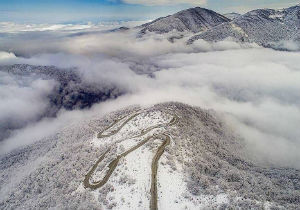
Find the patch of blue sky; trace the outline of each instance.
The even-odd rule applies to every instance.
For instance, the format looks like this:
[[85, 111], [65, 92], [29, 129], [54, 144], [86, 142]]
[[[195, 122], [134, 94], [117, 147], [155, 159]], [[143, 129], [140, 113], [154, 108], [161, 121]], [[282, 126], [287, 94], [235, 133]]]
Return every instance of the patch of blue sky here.
[[[145, 5], [146, 0], [137, 1], [133, 0], [62, 0], [0, 0], [0, 20], [1, 22], [5, 21], [23, 23], [75, 23], [91, 21], [92, 22], [125, 20], [148, 20], [167, 15], [183, 9], [195, 6], [196, 5], [188, 4], [183, 0], [176, 0], [176, 4], [161, 5], [162, 0], [151, 0], [154, 4], [149, 5]], [[197, 6], [209, 8], [221, 13], [230, 12], [239, 12], [243, 13], [252, 9], [269, 7], [274, 8], [287, 7], [299, 3], [299, 0], [206, 0], [206, 3]], [[141, 2], [140, 4], [136, 4], [136, 2]], [[156, 1], [159, 5], [155, 5]]]

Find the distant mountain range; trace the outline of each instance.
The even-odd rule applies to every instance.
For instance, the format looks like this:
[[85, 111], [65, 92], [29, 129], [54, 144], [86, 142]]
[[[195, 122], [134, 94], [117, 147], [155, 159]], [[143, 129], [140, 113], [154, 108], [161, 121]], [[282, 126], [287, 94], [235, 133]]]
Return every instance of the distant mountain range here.
[[173, 32], [188, 32], [193, 33], [187, 43], [191, 44], [195, 41], [201, 39], [208, 41], [219, 41], [227, 39], [232, 39], [241, 42], [254, 42], [265, 47], [274, 47], [275, 43], [283, 41], [300, 41], [300, 4], [289, 8], [279, 10], [269, 9], [260, 9], [254, 10], [242, 15], [235, 13], [230, 13], [222, 15], [210, 10], [198, 7], [184, 10], [170, 16], [159, 18], [149, 23], [143, 25], [138, 28], [142, 28], [140, 32], [144, 34], [147, 32], [154, 32], [159, 34]]

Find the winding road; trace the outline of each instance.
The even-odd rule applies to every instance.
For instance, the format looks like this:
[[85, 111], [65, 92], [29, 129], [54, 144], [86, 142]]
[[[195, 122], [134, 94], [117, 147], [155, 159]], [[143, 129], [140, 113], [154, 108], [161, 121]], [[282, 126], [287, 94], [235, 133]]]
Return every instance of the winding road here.
[[161, 134], [166, 138], [162, 144], [159, 147], [152, 161], [151, 168], [152, 172], [151, 177], [151, 188], [150, 190], [151, 194], [150, 209], [152, 210], [156, 210], [158, 209], [157, 200], [158, 195], [157, 194], [157, 176], [158, 166], [158, 162], [164, 151], [165, 147], [169, 145], [170, 143], [170, 136], [169, 136], [165, 134]]
[[[107, 154], [111, 149], [110, 147], [104, 152], [93, 166], [89, 172], [87, 173], [83, 182], [85, 188], [89, 188], [93, 190], [100, 188], [105, 185], [116, 168], [121, 158], [126, 156], [148, 142], [149, 140], [154, 139], [161, 139], [163, 142], [158, 148], [153, 158], [151, 166], [151, 187], [150, 191], [151, 195], [150, 208], [152, 210], [158, 210], [157, 201], [157, 178], [158, 164], [159, 160], [163, 153], [165, 149], [170, 143], [171, 137], [165, 133], [161, 133], [163, 134], [149, 136], [147, 137], [136, 145], [123, 153], [119, 155], [113, 160], [109, 163], [107, 172], [103, 179], [99, 181], [91, 183], [90, 180], [98, 166], [105, 158]], [[136, 113], [131, 116], [122, 123], [118, 128], [113, 130], [107, 134], [102, 134], [114, 126], [119, 122], [129, 116], [122, 117], [114, 122], [104, 130], [97, 135], [98, 139], [109, 137], [114, 135], [118, 133], [127, 123], [140, 114], [141, 113]], [[178, 116], [173, 113], [173, 118], [167, 123], [163, 123], [155, 125], [141, 131], [141, 133], [135, 136], [126, 139], [130, 139], [144, 136], [151, 131], [158, 128], [175, 125], [178, 121]]]

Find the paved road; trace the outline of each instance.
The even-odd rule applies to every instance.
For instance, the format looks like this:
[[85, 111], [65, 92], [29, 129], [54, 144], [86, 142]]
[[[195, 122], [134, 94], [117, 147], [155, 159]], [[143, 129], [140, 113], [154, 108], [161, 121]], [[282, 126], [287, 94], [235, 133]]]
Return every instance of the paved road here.
[[165, 139], [161, 145], [159, 147], [152, 161], [151, 168], [152, 172], [151, 177], [151, 188], [150, 190], [151, 194], [150, 209], [152, 210], [156, 210], [158, 209], [157, 200], [158, 196], [157, 195], [157, 180], [158, 162], [163, 153], [165, 148], [170, 144], [170, 136], [166, 134], [162, 134], [165, 138]]

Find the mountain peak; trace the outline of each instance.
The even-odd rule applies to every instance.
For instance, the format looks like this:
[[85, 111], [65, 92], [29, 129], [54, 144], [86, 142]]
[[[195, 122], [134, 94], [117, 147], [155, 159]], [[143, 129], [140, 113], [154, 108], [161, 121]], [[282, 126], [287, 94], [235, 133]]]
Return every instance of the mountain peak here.
[[189, 31], [195, 33], [206, 30], [213, 27], [225, 22], [229, 22], [231, 20], [226, 17], [211, 10], [199, 7], [195, 7], [180, 11], [174, 14], [165, 17], [159, 18], [149, 23], [142, 25], [143, 28], [141, 32], [146, 33], [147, 31], [151, 32], [162, 33], [166, 33], [170, 32], [174, 30], [180, 32]]

